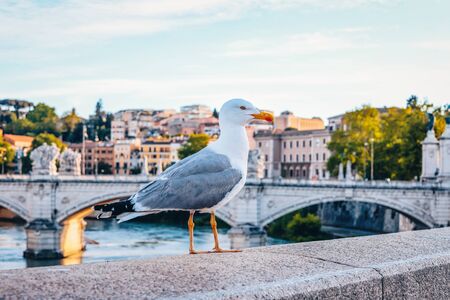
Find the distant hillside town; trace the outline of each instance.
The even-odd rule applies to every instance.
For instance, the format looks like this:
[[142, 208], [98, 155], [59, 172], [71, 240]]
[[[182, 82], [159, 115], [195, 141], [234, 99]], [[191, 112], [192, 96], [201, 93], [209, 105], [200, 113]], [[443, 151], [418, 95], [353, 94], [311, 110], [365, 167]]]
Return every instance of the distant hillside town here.
[[[101, 98], [96, 104], [94, 112], [86, 119], [78, 115], [75, 109], [60, 116], [56, 114], [55, 109], [43, 103], [35, 103], [25, 100], [5, 99], [0, 101], [0, 159], [1, 173], [28, 174], [31, 170], [30, 151], [44, 143], [57, 145], [61, 150], [68, 148], [81, 154], [82, 174], [89, 175], [112, 174], [117, 175], [158, 174], [177, 161], [201, 149], [220, 135], [218, 110], [204, 105], [193, 104], [174, 109], [126, 109], [113, 113], [105, 111]], [[448, 114], [448, 107], [435, 107], [412, 96], [408, 100], [405, 108], [392, 107], [374, 108], [367, 106], [328, 118], [327, 126], [322, 119], [316, 117], [310, 118], [298, 117], [288, 110], [275, 117], [274, 125], [256, 121], [247, 127], [251, 150], [257, 150], [263, 170], [262, 178], [287, 178], [303, 180], [325, 180], [330, 178], [377, 179], [417, 180], [420, 176], [421, 162], [421, 141], [425, 138], [428, 122], [427, 112], [431, 110], [435, 119], [433, 123], [437, 139], [445, 129], [445, 118]], [[392, 171], [394, 164], [397, 169]]]

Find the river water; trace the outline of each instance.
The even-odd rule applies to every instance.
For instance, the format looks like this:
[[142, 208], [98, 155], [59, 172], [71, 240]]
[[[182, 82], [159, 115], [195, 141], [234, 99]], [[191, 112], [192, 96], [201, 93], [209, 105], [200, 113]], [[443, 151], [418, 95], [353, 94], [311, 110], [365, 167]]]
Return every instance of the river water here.
[[[135, 222], [127, 222], [119, 224], [114, 220], [87, 220], [87, 226], [85, 232], [85, 237], [89, 242], [85, 251], [75, 256], [60, 260], [26, 260], [21, 256], [26, 247], [26, 242], [24, 226], [8, 222], [0, 222], [0, 269], [12, 269], [56, 265], [65, 265], [98, 262], [119, 260], [140, 259], [164, 256], [187, 254], [189, 246], [189, 241], [187, 228], [162, 224]], [[197, 250], [210, 250], [213, 245], [213, 238], [210, 227], [195, 226], [195, 245]], [[230, 243], [225, 229], [219, 230], [221, 245], [225, 249], [229, 248]], [[279, 244], [284, 242], [279, 240], [269, 239], [268, 244]]]

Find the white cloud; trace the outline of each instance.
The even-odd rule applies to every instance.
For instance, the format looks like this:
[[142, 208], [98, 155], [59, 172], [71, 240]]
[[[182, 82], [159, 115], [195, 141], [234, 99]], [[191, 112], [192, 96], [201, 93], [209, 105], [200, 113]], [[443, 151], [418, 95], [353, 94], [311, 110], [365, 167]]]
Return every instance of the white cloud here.
[[354, 49], [364, 49], [376, 47], [376, 44], [369, 41], [365, 35], [359, 35], [360, 32], [366, 33], [367, 29], [359, 28], [346, 28], [341, 30], [337, 30], [330, 32], [318, 32], [280, 37], [257, 38], [253, 39], [237, 41], [230, 43], [225, 51], [224, 55], [236, 57], [244, 56], [276, 56], [312, 54], [320, 52], [334, 51]]
[[116, 37], [147, 34], [187, 25], [203, 24], [238, 18], [246, 12], [258, 10], [268, 10], [289, 9], [294, 7], [299, 9], [315, 7], [331, 9], [340, 8], [351, 8], [356, 6], [389, 3], [384, 0], [251, 0], [169, 0], [154, 1], [134, 0], [98, 0], [86, 1], [66, 0], [58, 1], [53, 4], [45, 5], [36, 0], [23, 0], [16, 2], [9, 2], [0, 6], [0, 18], [2, 22], [0, 29], [0, 44], [9, 46], [14, 45], [24, 46], [30, 44], [48, 47], [70, 45], [74, 43], [89, 41], [96, 41]]
[[425, 49], [430, 50], [442, 50], [446, 51], [450, 50], [450, 40], [446, 40], [444, 39], [442, 40], [425, 41], [417, 43], [416, 43], [413, 45], [417, 48]]

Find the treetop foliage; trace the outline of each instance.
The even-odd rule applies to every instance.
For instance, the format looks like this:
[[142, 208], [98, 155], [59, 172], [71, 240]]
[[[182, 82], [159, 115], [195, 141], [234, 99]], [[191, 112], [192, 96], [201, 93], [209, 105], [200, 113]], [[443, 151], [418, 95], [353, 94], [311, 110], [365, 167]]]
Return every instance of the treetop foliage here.
[[197, 152], [201, 150], [207, 146], [210, 140], [210, 136], [206, 134], [194, 134], [189, 137], [189, 138], [186, 144], [179, 148], [178, 153], [179, 158], [182, 159], [196, 153]]
[[[369, 178], [371, 145], [373, 140], [374, 154], [374, 179], [411, 180], [420, 176], [421, 170], [421, 159], [422, 155], [421, 142], [425, 139], [428, 120], [426, 112], [433, 108], [431, 104], [419, 101], [416, 96], [412, 96], [407, 101], [406, 108], [393, 107], [380, 109], [367, 106], [345, 114], [343, 118], [343, 128], [334, 132], [331, 141], [328, 146], [332, 154], [328, 162], [328, 169], [336, 177], [339, 164], [350, 160], [359, 176]], [[445, 130], [445, 119], [446, 111], [442, 109], [432, 109], [435, 117], [435, 131], [438, 138]]]

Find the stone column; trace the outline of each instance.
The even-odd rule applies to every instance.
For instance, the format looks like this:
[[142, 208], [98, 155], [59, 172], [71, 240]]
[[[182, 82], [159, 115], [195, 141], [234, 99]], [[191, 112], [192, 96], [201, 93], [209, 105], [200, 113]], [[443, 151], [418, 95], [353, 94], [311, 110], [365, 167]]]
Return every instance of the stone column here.
[[60, 245], [61, 228], [55, 223], [45, 219], [36, 219], [29, 223], [25, 228], [26, 232], [27, 240], [27, 248], [24, 254], [24, 258], [39, 259], [58, 259], [63, 257], [63, 254], [61, 250]]
[[436, 178], [439, 167], [439, 143], [435, 136], [434, 130], [429, 130], [425, 139], [422, 143], [422, 174], [421, 176], [423, 180], [431, 179], [431, 180]]
[[228, 235], [230, 240], [231, 249], [242, 249], [246, 248], [257, 247], [266, 245], [267, 240], [267, 236], [266, 231], [260, 228], [260, 227], [248, 224], [244, 224], [232, 228], [228, 231]]
[[345, 180], [348, 181], [352, 181], [353, 177], [352, 174], [352, 164], [350, 160], [347, 160], [346, 165], [346, 169]]
[[344, 181], [344, 170], [342, 162], [341, 164], [340, 162], [339, 167], [338, 180], [342, 181], [343, 179]]
[[446, 181], [450, 180], [450, 117], [446, 117], [446, 126], [445, 130], [440, 139], [439, 143], [440, 157], [440, 161], [439, 176], [442, 180]]

